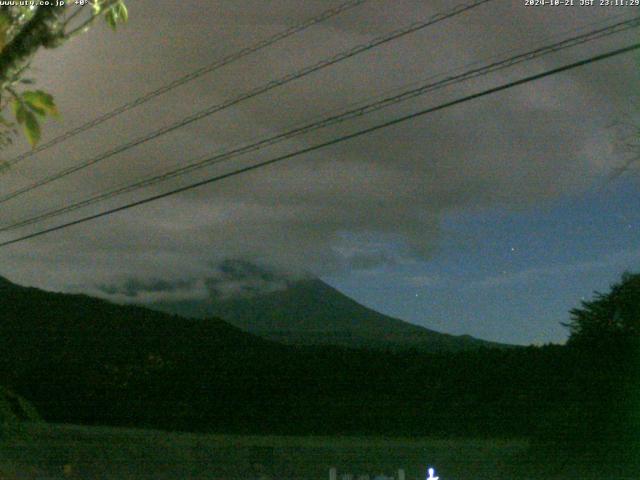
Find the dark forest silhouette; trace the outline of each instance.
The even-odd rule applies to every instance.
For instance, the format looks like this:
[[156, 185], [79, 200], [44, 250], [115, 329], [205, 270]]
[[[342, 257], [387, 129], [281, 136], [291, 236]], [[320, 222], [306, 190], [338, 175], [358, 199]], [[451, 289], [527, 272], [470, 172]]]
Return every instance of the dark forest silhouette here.
[[501, 437], [530, 437], [541, 452], [546, 448], [565, 449], [602, 458], [631, 459], [639, 428], [638, 406], [640, 275], [626, 274], [620, 283], [571, 312], [569, 342], [565, 345], [502, 349], [487, 349], [445, 354], [427, 354], [416, 351], [388, 352], [330, 347], [297, 347], [280, 345], [250, 335], [217, 319], [201, 320], [187, 319], [133, 306], [121, 306], [81, 295], [55, 294], [0, 281], [0, 305], [4, 314], [0, 326], [0, 383], [30, 400], [46, 421], [142, 427], [204, 432], [282, 434], [361, 434]]

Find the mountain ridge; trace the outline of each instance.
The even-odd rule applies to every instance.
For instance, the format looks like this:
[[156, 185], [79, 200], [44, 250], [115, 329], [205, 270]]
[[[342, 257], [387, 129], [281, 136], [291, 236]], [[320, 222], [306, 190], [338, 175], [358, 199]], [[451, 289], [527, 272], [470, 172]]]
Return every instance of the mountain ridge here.
[[307, 276], [299, 279], [291, 279], [271, 273], [261, 273], [257, 266], [238, 264], [236, 273], [228, 263], [225, 268], [228, 281], [247, 280], [247, 273], [276, 283], [279, 287], [262, 293], [258, 291], [244, 292], [237, 297], [220, 295], [216, 290], [217, 280], [208, 281], [209, 297], [205, 300], [146, 303], [147, 307], [170, 313], [202, 318], [209, 316], [219, 317], [242, 330], [266, 339], [289, 345], [312, 346], [334, 346], [383, 350], [418, 350], [432, 352], [442, 352], [481, 348], [505, 347], [505, 344], [478, 339], [468, 335], [453, 335], [439, 332], [383, 314], [361, 304], [316, 277]]
[[[393, 435], [528, 436], [537, 423], [550, 424], [579, 404], [585, 409], [602, 388], [590, 379], [601, 378], [603, 368], [619, 373], [619, 365], [631, 363], [629, 354], [612, 350], [603, 362], [590, 366], [594, 356], [591, 349], [582, 351], [562, 346], [470, 350], [443, 354], [415, 352], [385, 353], [336, 347], [306, 347], [282, 345], [253, 336], [221, 320], [184, 318], [136, 306], [119, 305], [84, 295], [53, 293], [0, 280], [0, 384], [32, 404], [45, 421], [200, 432], [281, 435]], [[540, 402], [540, 391], [554, 392], [559, 401]]]

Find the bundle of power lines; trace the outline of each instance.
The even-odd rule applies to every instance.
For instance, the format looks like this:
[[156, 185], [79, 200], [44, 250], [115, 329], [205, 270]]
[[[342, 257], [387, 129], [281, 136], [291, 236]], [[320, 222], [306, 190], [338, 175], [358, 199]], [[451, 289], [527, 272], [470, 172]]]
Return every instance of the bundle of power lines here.
[[[299, 136], [369, 114], [426, 94], [563, 50], [640, 27], [640, 16], [555, 40], [527, 51], [475, 63], [462, 70], [446, 72], [363, 103], [355, 107], [348, 107], [343, 111], [222, 152], [187, 161], [181, 166], [122, 185], [12, 223], [0, 225], [1, 233], [40, 223], [59, 216], [217, 164], [264, 149]], [[496, 0], [478, 0], [456, 7], [382, 36], [325, 59], [187, 116], [177, 121], [40, 179], [28, 185], [0, 196], [0, 204], [37, 190], [46, 185], [91, 167], [112, 157], [217, 113], [373, 49], [457, 16], [464, 14]], [[589, 64], [627, 53], [640, 48], [640, 43], [636, 43], [516, 80], [387, 120], [375, 125], [327, 140], [295, 151], [259, 161], [164, 192], [26, 234], [0, 242], [0, 246], [9, 245], [128, 209], [290, 159], [365, 135], [488, 95]], [[11, 159], [5, 164], [10, 167], [139, 106], [176, 88], [275, 44], [324, 21], [367, 3], [370, 0], [351, 0], [264, 40], [191, 72], [62, 134], [32, 150]]]

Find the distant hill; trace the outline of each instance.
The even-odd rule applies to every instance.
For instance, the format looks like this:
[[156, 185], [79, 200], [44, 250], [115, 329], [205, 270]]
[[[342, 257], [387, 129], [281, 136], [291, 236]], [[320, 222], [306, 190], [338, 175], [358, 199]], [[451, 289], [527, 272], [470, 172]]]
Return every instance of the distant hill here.
[[[0, 385], [20, 396], [0, 392], [0, 418], [24, 418], [30, 415], [19, 397], [28, 400], [47, 422], [164, 428], [170, 430], [236, 433], [333, 435], [337, 434], [501, 436], [519, 436], [556, 431], [560, 420], [582, 425], [594, 434], [601, 434], [581, 412], [597, 415], [611, 424], [605, 399], [617, 403], [636, 385], [627, 379], [637, 379], [629, 351], [617, 350], [598, 352], [560, 346], [466, 350], [454, 353], [385, 352], [328, 346], [288, 346], [262, 339], [216, 319], [189, 319], [144, 308], [118, 305], [83, 295], [60, 294], [19, 286], [0, 278]], [[309, 302], [318, 300], [319, 287], [313, 280]], [[621, 424], [636, 425], [620, 415]], [[602, 395], [602, 385], [607, 385], [607, 395]]]
[[[497, 365], [517, 359], [511, 355], [520, 349], [468, 351], [438, 356], [420, 353], [385, 353], [332, 346], [289, 346], [262, 339], [216, 318], [199, 319], [182, 317], [136, 306], [119, 305], [84, 295], [60, 294], [17, 285], [0, 277], [0, 383], [30, 401], [46, 421], [54, 422], [151, 427], [173, 430], [229, 432], [330, 434], [347, 432], [425, 434], [439, 431], [468, 433], [477, 428], [492, 430], [493, 408], [505, 409], [500, 403], [479, 404], [487, 395], [475, 385], [487, 385], [509, 395], [509, 391], [493, 379]], [[464, 390], [465, 402], [452, 403], [449, 398], [452, 391]], [[484, 365], [484, 371], [468, 369], [469, 363]], [[508, 427], [518, 432], [522, 424], [513, 421]], [[489, 355], [483, 363], [475, 359]]]
[[[332, 345], [345, 347], [393, 350], [418, 350], [426, 352], [449, 352], [505, 345], [477, 339], [467, 335], [457, 336], [436, 332], [377, 312], [358, 303], [317, 278], [291, 279], [243, 262], [227, 262], [221, 267], [226, 278], [208, 282], [210, 298], [199, 301], [158, 302], [147, 306], [167, 312], [204, 318], [211, 316], [219, 317], [243, 330], [267, 339], [290, 345]], [[249, 287], [237, 290], [236, 295], [221, 295], [218, 289], [221, 283], [230, 283], [242, 285], [243, 281]]]
[[276, 345], [246, 333], [216, 317], [203, 320], [182, 318], [142, 307], [115, 304], [104, 300], [85, 295], [56, 293], [30, 287], [21, 287], [0, 276], [0, 343], [3, 353], [0, 357], [0, 365], [11, 355], [29, 355], [31, 360], [43, 358], [47, 355], [64, 355], [78, 348], [86, 354], [116, 361], [121, 358], [134, 358], [151, 353], [170, 349], [177, 354], [185, 350], [191, 352], [195, 350], [223, 352], [240, 349], [247, 351], [275, 348]]
[[[283, 347], [246, 333], [218, 319], [188, 319], [134, 306], [123, 306], [87, 296], [56, 293], [20, 286], [0, 276], [0, 382], [33, 402], [44, 418], [62, 422], [107, 423], [156, 426], [181, 421], [174, 414], [158, 410], [159, 401], [175, 390], [173, 401], [185, 406], [204, 401], [215, 403], [248, 383], [243, 369], [254, 377], [261, 358], [280, 358]], [[221, 388], [213, 399], [195, 395], [202, 385], [220, 384]], [[167, 419], [155, 418], [162, 413]]]

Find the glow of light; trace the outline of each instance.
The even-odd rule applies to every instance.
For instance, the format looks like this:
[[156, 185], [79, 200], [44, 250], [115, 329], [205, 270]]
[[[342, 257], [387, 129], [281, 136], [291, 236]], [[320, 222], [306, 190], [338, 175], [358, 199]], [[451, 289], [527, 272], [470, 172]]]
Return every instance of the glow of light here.
[[433, 468], [429, 468], [428, 471], [429, 477], [428, 475], [427, 480], [438, 480], [439, 478], [440, 477], [434, 476], [435, 471]]

